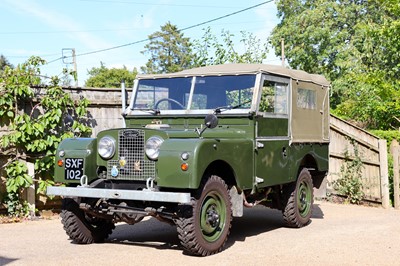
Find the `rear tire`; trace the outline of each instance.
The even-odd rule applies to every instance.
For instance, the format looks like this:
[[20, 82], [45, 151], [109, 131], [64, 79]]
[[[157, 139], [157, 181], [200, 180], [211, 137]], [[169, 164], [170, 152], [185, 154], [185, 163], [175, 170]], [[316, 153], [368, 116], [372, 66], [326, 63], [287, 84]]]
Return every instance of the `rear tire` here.
[[62, 222], [64, 229], [66, 233], [74, 243], [81, 244], [86, 244], [102, 242], [110, 235], [112, 231], [115, 227], [114, 222], [102, 219], [89, 219], [74, 200], [66, 198], [67, 199], [63, 199], [63, 208], [61, 214]]
[[308, 169], [303, 168], [300, 173], [297, 179], [296, 183], [288, 185], [284, 188], [285, 203], [283, 211], [283, 217], [288, 227], [299, 228], [308, 225], [311, 221], [313, 201], [313, 184], [311, 175]]
[[232, 217], [231, 203], [227, 185], [220, 177], [213, 175], [201, 186], [196, 197], [192, 203], [192, 211], [188, 218], [182, 217], [175, 221], [177, 226], [178, 236], [185, 250], [190, 254], [200, 256], [208, 256], [220, 252], [223, 248], [230, 232]]

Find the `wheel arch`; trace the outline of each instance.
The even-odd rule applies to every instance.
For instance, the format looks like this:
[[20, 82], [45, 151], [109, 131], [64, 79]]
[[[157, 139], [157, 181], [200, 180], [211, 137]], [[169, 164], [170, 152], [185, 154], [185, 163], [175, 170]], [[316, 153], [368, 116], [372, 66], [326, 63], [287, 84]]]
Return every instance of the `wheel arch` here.
[[229, 188], [237, 185], [236, 176], [234, 169], [231, 166], [228, 162], [221, 160], [216, 160], [212, 162], [208, 165], [208, 166], [204, 172], [202, 179], [208, 178], [212, 175], [216, 175], [223, 179]]
[[318, 188], [320, 187], [325, 176], [326, 175], [326, 171], [320, 171], [317, 160], [316, 159], [312, 154], [306, 154], [301, 161], [297, 170], [297, 177], [303, 168], [307, 168], [309, 171], [312, 177], [314, 187]]

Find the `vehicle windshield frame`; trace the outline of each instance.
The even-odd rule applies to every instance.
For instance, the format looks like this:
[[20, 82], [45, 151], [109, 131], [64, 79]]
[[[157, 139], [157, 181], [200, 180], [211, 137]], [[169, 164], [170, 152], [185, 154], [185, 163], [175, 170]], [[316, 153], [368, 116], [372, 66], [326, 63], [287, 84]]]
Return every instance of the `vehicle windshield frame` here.
[[[248, 114], [255, 111], [255, 105], [257, 89], [259, 78], [257, 73], [248, 74], [204, 75], [150, 78], [139, 78], [135, 81], [130, 104], [127, 110], [126, 114], [142, 116], [155, 115], [168, 115], [197, 114], [202, 115], [211, 113], [236, 114]], [[171, 88], [169, 88], [168, 92], [162, 91], [163, 87], [160, 85], [154, 86], [160, 82], [171, 83], [175, 81], [185, 83], [184, 88], [174, 88], [172, 92], [182, 90], [180, 97], [183, 98], [182, 103], [183, 108], [179, 107], [172, 108], [171, 106], [176, 105], [173, 101], [165, 100], [169, 97], [156, 97], [155, 94], [165, 95], [169, 95]], [[146, 103], [137, 96], [141, 93], [146, 94], [154, 94], [153, 98], [145, 99], [150, 103]], [[162, 99], [165, 101], [164, 108], [166, 104], [170, 104], [168, 109], [162, 108], [161, 103], [157, 106], [154, 105]], [[218, 84], [221, 88], [211, 87]], [[227, 86], [235, 86], [229, 88]], [[217, 97], [218, 95], [223, 97]]]

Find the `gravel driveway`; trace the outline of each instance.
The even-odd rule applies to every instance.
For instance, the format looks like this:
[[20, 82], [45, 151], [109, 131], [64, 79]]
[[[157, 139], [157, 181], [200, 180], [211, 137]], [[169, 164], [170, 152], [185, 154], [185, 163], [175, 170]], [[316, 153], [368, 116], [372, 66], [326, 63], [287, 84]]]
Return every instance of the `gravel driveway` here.
[[0, 224], [0, 265], [209, 265], [400, 265], [400, 211], [379, 209], [381, 208], [339, 205], [318, 201], [314, 206], [314, 213], [311, 225], [301, 229], [285, 228], [280, 212], [263, 208], [247, 209], [244, 217], [234, 219], [229, 240], [224, 252], [205, 258], [184, 255], [178, 240], [175, 227], [160, 222], [152, 218], [135, 225], [118, 224], [110, 238], [103, 244], [81, 245], [72, 244], [63, 230], [59, 219], [32, 221], [15, 224]]

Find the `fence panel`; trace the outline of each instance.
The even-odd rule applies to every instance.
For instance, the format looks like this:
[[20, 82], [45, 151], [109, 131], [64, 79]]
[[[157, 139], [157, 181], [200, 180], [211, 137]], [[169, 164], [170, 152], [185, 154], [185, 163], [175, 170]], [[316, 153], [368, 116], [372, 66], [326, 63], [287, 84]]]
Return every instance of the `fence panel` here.
[[362, 178], [363, 190], [365, 199], [376, 202], [382, 203], [382, 197], [384, 193], [381, 187], [382, 184], [381, 179], [382, 174], [381, 169], [379, 138], [362, 129], [355, 126], [335, 116], [331, 115], [330, 120], [330, 127], [331, 131], [330, 138], [330, 162], [327, 186], [327, 191], [331, 192], [335, 192], [332, 183], [340, 177], [341, 168], [345, 163], [347, 153], [347, 159], [354, 160], [355, 158], [355, 148], [358, 149], [358, 155], [363, 163], [362, 172]]

